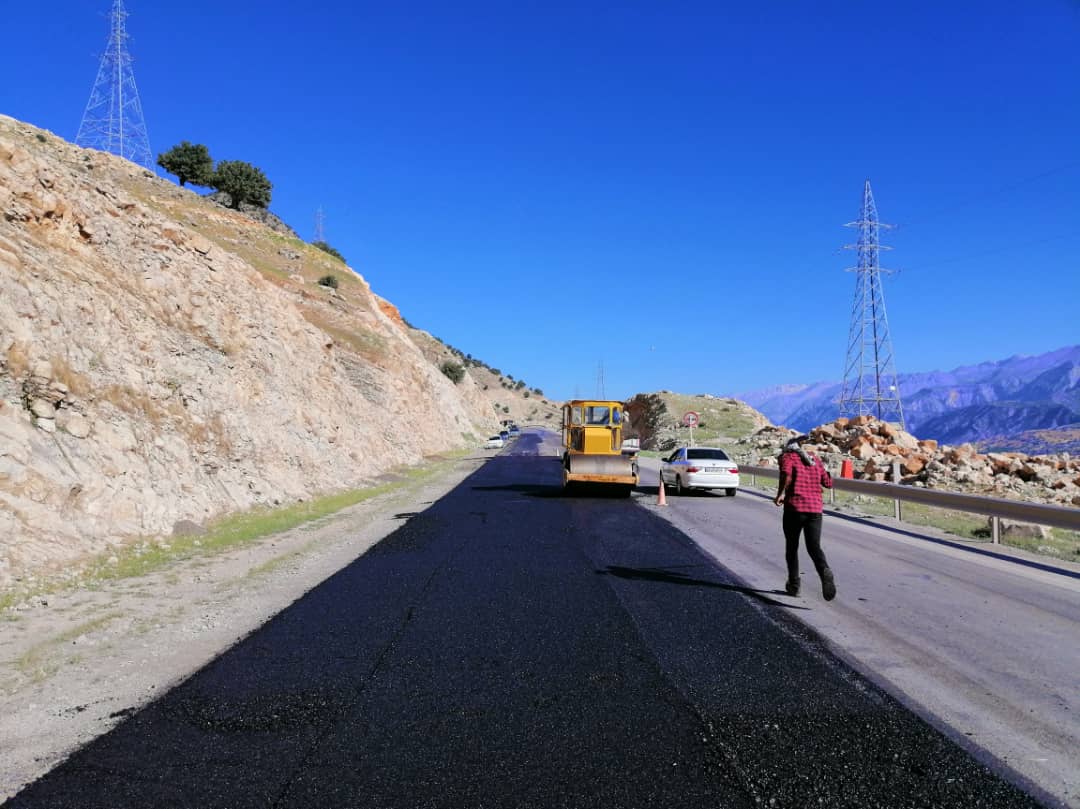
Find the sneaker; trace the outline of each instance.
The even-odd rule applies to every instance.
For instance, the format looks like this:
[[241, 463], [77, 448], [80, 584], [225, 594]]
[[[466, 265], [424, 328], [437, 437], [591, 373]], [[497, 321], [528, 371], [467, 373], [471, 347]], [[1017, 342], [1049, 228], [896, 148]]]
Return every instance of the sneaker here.
[[830, 601], [834, 599], [836, 595], [836, 587], [833, 574], [830, 568], [826, 568], [821, 575], [823, 597], [826, 601]]
[[785, 590], [789, 596], [798, 596], [800, 589], [800, 581], [797, 577], [796, 579], [789, 579], [785, 584]]

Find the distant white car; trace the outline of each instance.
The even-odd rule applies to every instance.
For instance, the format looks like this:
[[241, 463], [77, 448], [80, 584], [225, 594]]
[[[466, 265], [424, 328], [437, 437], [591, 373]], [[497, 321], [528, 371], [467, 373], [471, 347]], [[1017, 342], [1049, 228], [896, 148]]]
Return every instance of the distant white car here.
[[496, 448], [502, 448], [506, 445], [504, 439], [499, 435], [494, 435], [496, 436], [489, 437], [483, 446], [485, 449]]
[[715, 489], [723, 489], [728, 496], [735, 496], [739, 486], [739, 474], [737, 464], [721, 449], [705, 447], [682, 448], [675, 450], [668, 458], [661, 460], [660, 477], [663, 485], [673, 486], [677, 495], [692, 489], [710, 490]]

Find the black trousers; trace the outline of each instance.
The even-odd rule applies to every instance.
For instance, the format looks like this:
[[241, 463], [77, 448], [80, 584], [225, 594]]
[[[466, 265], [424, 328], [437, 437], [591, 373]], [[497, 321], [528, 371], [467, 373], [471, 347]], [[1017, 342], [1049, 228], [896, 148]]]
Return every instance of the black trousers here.
[[782, 522], [786, 543], [786, 559], [789, 581], [797, 581], [799, 576], [799, 565], [798, 554], [800, 533], [804, 536], [807, 551], [811, 558], [819, 575], [828, 568], [827, 560], [821, 548], [822, 514], [798, 512], [793, 509], [784, 509]]

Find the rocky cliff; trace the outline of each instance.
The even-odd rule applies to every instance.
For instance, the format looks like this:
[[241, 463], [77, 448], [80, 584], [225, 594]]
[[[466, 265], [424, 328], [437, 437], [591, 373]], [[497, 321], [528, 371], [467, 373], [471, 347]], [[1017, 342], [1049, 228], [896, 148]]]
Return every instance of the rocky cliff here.
[[[27, 571], [61, 566], [139, 537], [169, 536], [234, 511], [286, 503], [362, 485], [388, 469], [479, 440], [499, 423], [491, 399], [468, 374], [456, 385], [425, 357], [392, 305], [375, 296], [364, 279], [330, 256], [111, 155], [76, 148], [42, 131], [0, 115], [0, 587]], [[337, 290], [316, 283], [328, 274], [338, 279]]]

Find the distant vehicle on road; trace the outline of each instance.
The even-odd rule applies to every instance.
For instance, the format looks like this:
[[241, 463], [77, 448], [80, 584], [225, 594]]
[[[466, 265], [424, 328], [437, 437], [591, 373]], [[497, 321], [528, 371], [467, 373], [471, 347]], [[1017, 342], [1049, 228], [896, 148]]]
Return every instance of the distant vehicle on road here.
[[502, 448], [506, 445], [504, 440], [499, 434], [488, 438], [483, 446], [485, 449], [496, 448]]
[[509, 430], [503, 430], [498, 434], [504, 442], [509, 442], [511, 437]]
[[515, 438], [519, 437], [520, 433], [520, 429], [515, 425], [509, 426], [509, 433], [511, 438]]
[[727, 496], [735, 496], [739, 486], [739, 474], [737, 465], [722, 449], [705, 447], [684, 447], [676, 450], [669, 456], [661, 461], [660, 473], [661, 485], [674, 486], [676, 495], [692, 489], [708, 490], [723, 489]]

